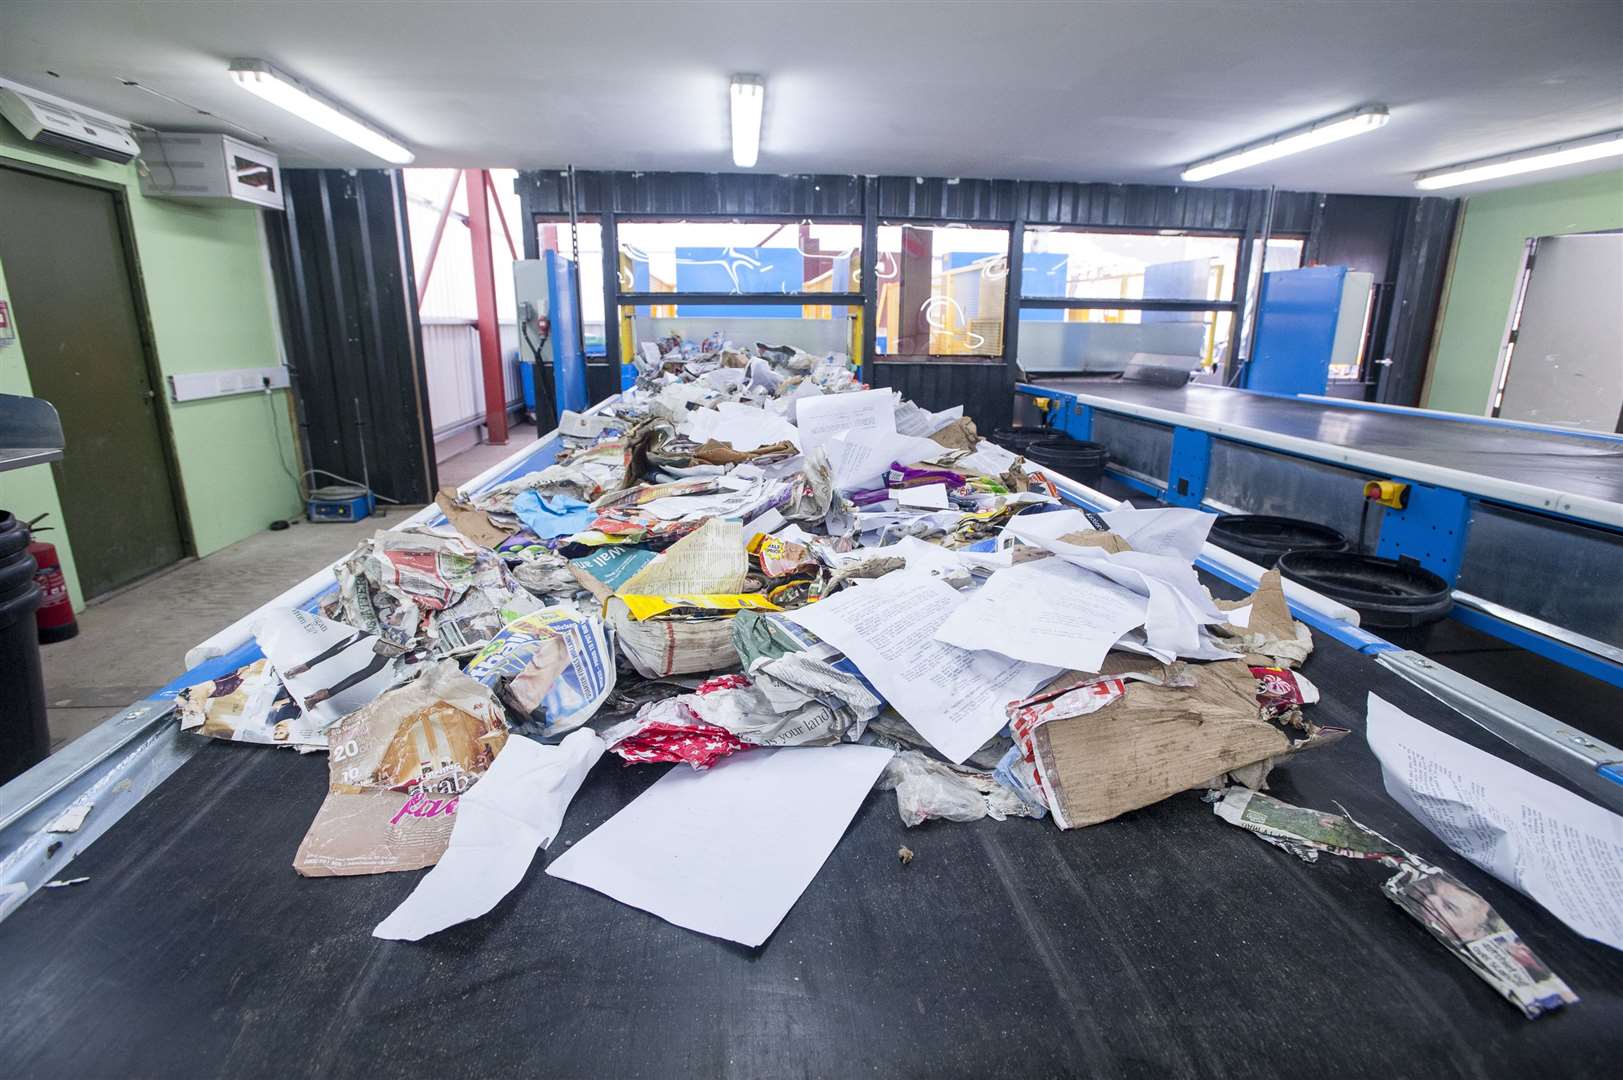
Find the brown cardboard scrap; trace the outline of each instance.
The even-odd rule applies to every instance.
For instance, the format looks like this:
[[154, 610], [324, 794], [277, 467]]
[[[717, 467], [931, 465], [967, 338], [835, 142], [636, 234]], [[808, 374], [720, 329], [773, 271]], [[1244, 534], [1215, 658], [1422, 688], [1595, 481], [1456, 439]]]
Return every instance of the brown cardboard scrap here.
[[453, 527], [465, 538], [479, 547], [494, 548], [511, 536], [516, 530], [497, 525], [485, 511], [477, 509], [462, 499], [453, 488], [445, 487], [440, 490], [435, 499], [436, 504]]
[[1112, 531], [1088, 530], [1062, 535], [1059, 539], [1063, 542], [1085, 547], [1098, 547], [1112, 554], [1132, 551], [1130, 544], [1118, 534]]
[[1251, 609], [1247, 627], [1242, 628], [1229, 626], [1225, 631], [1238, 638], [1239, 643], [1247, 652], [1247, 662], [1266, 665], [1270, 662], [1283, 662], [1293, 668], [1299, 666], [1313, 650], [1312, 631], [1292, 618], [1283, 590], [1281, 576], [1277, 570], [1269, 570], [1261, 578], [1252, 596], [1239, 601], [1217, 601], [1219, 610], [1229, 611], [1249, 604]]
[[968, 417], [959, 417], [929, 436], [931, 440], [951, 450], [974, 451], [978, 443], [978, 434], [974, 421]]
[[1194, 687], [1167, 687], [1139, 681], [1127, 682], [1123, 696], [1091, 714], [1050, 722], [1036, 729], [1033, 738], [1038, 768], [1055, 796], [1051, 808], [1062, 829], [1095, 824], [1158, 801], [1222, 774], [1290, 750], [1289, 737], [1260, 719], [1254, 678], [1243, 661], [1220, 661], [1193, 667]]
[[482, 776], [508, 738], [502, 709], [485, 686], [463, 674], [453, 660], [432, 666], [414, 681], [387, 692], [339, 721], [330, 731], [330, 790], [299, 848], [292, 866], [304, 876], [338, 876], [418, 869], [436, 864], [450, 840], [458, 798]]
[[735, 450], [730, 443], [709, 439], [692, 453], [693, 462], [720, 465], [726, 465], [771, 458], [788, 458], [799, 452], [793, 444], [785, 441], [764, 445], [748, 451]]

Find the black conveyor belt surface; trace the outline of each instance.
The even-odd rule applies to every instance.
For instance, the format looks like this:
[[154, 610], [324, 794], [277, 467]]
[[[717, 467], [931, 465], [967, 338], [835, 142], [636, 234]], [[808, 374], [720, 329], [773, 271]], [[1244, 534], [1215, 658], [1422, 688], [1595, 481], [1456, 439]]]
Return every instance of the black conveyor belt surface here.
[[1195, 417], [1461, 471], [1564, 493], [1623, 503], [1623, 445], [1582, 436], [1508, 428], [1420, 412], [1397, 414], [1313, 401], [1263, 395], [1200, 384], [1172, 387], [1107, 379], [1045, 378], [1032, 383], [1053, 390], [1105, 398], [1122, 404], [1160, 409]]
[[[541, 863], [491, 915], [416, 944], [375, 940], [369, 932], [416, 884], [418, 873], [305, 881], [289, 865], [326, 788], [326, 759], [215, 742], [204, 749], [65, 871], [88, 884], [40, 892], [0, 927], [0, 1074], [30, 1078], [120, 1076], [826, 1076], [1443, 1077], [1615, 1075], [1623, 1021], [1623, 954], [1576, 936], [1538, 906], [1457, 858], [1387, 797], [1362, 734], [1365, 691], [1373, 690], [1426, 721], [1555, 780], [1553, 776], [1360, 655], [1321, 635], [1305, 670], [1324, 692], [1316, 717], [1355, 729], [1341, 744], [1296, 758], [1274, 773], [1274, 794], [1304, 805], [1347, 811], [1477, 888], [1584, 1000], [1560, 1013], [1528, 1022], [1381, 894], [1382, 868], [1326, 856], [1311, 866], [1217, 819], [1194, 792], [1077, 832], [1030, 820], [901, 827], [892, 793], [873, 793], [826, 864], [767, 945], [757, 951], [698, 935], [541, 872]], [[626, 767], [606, 755], [571, 806], [555, 850], [577, 841], [658, 778], [658, 767]], [[917, 853], [906, 867], [896, 857], [902, 843]]]

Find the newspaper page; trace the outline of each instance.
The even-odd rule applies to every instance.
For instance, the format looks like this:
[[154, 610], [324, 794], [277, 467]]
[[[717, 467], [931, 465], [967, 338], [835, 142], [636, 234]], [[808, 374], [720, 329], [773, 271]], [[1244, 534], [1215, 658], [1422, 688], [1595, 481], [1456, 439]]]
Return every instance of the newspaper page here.
[[1372, 693], [1368, 697], [1367, 740], [1381, 763], [1387, 792], [1448, 846], [1487, 872], [1531, 897], [1581, 935], [1623, 950], [1623, 817], [1421, 722]]
[[522, 716], [542, 723], [547, 736], [575, 729], [592, 717], [615, 687], [616, 669], [602, 621], [565, 606], [548, 607], [510, 622], [468, 665], [467, 674], [497, 692], [502, 701]]
[[1212, 807], [1217, 816], [1313, 863], [1321, 851], [1352, 859], [1374, 861], [1398, 871], [1381, 886], [1390, 900], [1421, 924], [1454, 955], [1530, 1019], [1579, 1000], [1564, 982], [1546, 967], [1482, 896], [1449, 874], [1411, 854], [1343, 814], [1298, 807], [1242, 787], [1230, 787]]

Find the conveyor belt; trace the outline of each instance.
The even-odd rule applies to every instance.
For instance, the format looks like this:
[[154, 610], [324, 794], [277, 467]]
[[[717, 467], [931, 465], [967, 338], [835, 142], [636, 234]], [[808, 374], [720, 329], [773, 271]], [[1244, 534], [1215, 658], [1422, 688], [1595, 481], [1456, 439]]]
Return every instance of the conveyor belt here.
[[1195, 426], [1224, 425], [1253, 432], [1265, 445], [1269, 436], [1302, 440], [1436, 469], [1452, 470], [1481, 480], [1476, 484], [1446, 483], [1477, 494], [1540, 509], [1568, 509], [1514, 490], [1512, 486], [1567, 496], [1581, 512], [1572, 515], [1615, 524], [1604, 511], [1591, 517], [1581, 511], [1607, 503], [1623, 515], [1623, 442], [1526, 426], [1516, 427], [1454, 419], [1420, 411], [1396, 413], [1332, 404], [1320, 399], [1299, 399], [1251, 393], [1202, 384], [1169, 387], [1107, 379], [1059, 378], [1034, 381], [1033, 386], [1071, 394], [1087, 403], [1150, 417], [1148, 410], [1164, 412], [1163, 423], [1186, 418]]
[[[1381, 869], [1327, 857], [1310, 866], [1217, 819], [1193, 792], [1092, 828], [1062, 833], [1047, 822], [932, 823], [905, 831], [890, 793], [872, 794], [832, 856], [767, 945], [755, 951], [687, 931], [542, 873], [540, 863], [492, 915], [417, 944], [373, 940], [369, 931], [416, 885], [417, 873], [305, 881], [289, 865], [328, 782], [324, 757], [210, 743], [71, 866], [87, 885], [39, 892], [0, 926], [3, 1073], [28, 1077], [141, 1076], [724, 1076], [980, 1075], [1454, 1077], [1609, 1074], [1623, 1027], [1623, 954], [1574, 935], [1537, 905], [1455, 857], [1388, 797], [1362, 734], [1365, 692], [1372, 689], [1425, 721], [1559, 783], [1559, 779], [1359, 654], [1320, 634], [1305, 670], [1325, 694], [1315, 717], [1355, 729], [1341, 744], [1297, 757], [1275, 773], [1274, 794], [1297, 804], [1346, 810], [1476, 887], [1584, 1000], [1556, 1015], [1528, 1022], [1380, 893]], [[571, 807], [555, 850], [577, 841], [653, 782], [662, 770], [604, 759]], [[904, 868], [895, 853], [904, 842], [917, 856]]]

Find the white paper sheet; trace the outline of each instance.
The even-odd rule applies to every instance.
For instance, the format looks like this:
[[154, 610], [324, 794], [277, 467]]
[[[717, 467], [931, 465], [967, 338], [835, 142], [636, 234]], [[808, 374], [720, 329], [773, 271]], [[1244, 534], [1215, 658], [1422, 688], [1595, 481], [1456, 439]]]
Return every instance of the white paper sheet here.
[[1142, 553], [1173, 556], [1189, 563], [1198, 557], [1217, 515], [1193, 508], [1169, 507], [1152, 509], [1124, 509], [1105, 512], [1100, 515], [1112, 531], [1123, 537], [1134, 550]]
[[455, 821], [447, 850], [402, 903], [372, 931], [377, 938], [412, 941], [490, 912], [523, 878], [539, 848], [548, 846], [559, 830], [568, 805], [606, 746], [600, 735], [590, 729], [577, 729], [555, 746], [543, 745], [522, 736], [512, 735], [483, 777], [457, 801]]
[[908, 488], [892, 489], [890, 493], [899, 506], [936, 510], [944, 510], [949, 508], [946, 483], [935, 483]]
[[857, 431], [829, 439], [823, 447], [829, 458], [836, 488], [845, 491], [879, 486], [892, 461], [908, 465], [940, 456], [944, 449], [931, 440], [883, 431]]
[[1386, 791], [1449, 847], [1487, 872], [1531, 897], [1579, 934], [1623, 950], [1623, 818], [1575, 794], [1425, 724], [1372, 693], [1368, 696], [1367, 739], [1382, 766]]
[[1145, 623], [1149, 599], [1100, 576], [1057, 559], [1046, 559], [999, 570], [946, 620], [935, 634], [935, 639], [966, 649], [990, 650], [1014, 659], [1082, 672], [1098, 672], [1106, 654], [1125, 633]]
[[[679, 428], [680, 433], [700, 443], [712, 438], [727, 443], [737, 451], [744, 452], [785, 440], [799, 446], [800, 431], [787, 420], [756, 407], [735, 402], [722, 402], [713, 409], [701, 409], [690, 412]], [[721, 369], [736, 372], [742, 377], [740, 369]]]
[[841, 650], [897, 711], [951, 762], [961, 763], [1007, 722], [1005, 704], [1023, 697], [1058, 673], [1058, 668], [1016, 661], [989, 651], [972, 652], [935, 640], [934, 634], [966, 598], [939, 579], [920, 570], [904, 569], [849, 589], [786, 615]]
[[731, 756], [705, 771], [673, 768], [635, 800], [547, 867], [547, 874], [580, 884], [688, 929], [758, 947], [773, 933], [824, 863], [889, 760], [892, 753], [876, 747], [844, 746], [756, 750]]
[[896, 430], [894, 415], [895, 397], [891, 390], [883, 388], [846, 393], [830, 394], [799, 399], [794, 413], [801, 440], [800, 447], [807, 452], [822, 446], [837, 435], [846, 432], [874, 432], [894, 434]]

